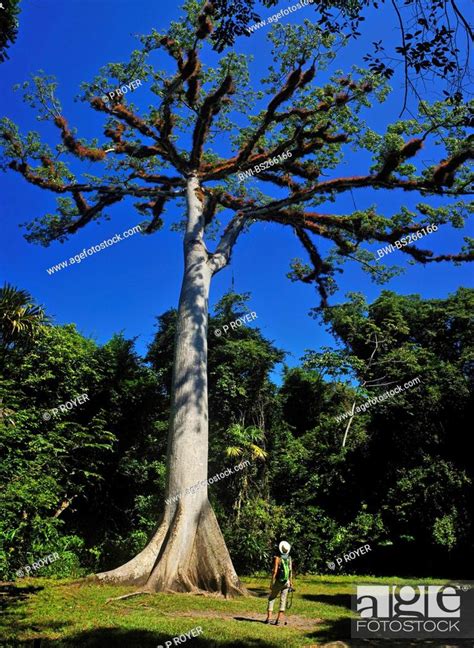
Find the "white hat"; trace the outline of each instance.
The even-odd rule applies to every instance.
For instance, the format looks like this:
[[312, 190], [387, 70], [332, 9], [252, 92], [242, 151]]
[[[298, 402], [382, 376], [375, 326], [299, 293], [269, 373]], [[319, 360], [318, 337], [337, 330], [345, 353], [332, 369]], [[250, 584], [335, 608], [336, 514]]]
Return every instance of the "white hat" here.
[[279, 545], [279, 550], [281, 554], [287, 554], [289, 553], [291, 549], [291, 545], [286, 541], [281, 541]]

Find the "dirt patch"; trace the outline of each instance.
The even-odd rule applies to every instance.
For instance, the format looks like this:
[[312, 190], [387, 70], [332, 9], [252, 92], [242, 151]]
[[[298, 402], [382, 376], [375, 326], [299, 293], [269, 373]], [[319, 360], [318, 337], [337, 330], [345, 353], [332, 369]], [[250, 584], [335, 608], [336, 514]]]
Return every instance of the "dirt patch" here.
[[[214, 611], [195, 610], [195, 611], [164, 613], [164, 616], [175, 617], [199, 617], [224, 619], [230, 621], [234, 621], [254, 623], [263, 623], [266, 617], [265, 615], [255, 615], [249, 614], [246, 616], [236, 616], [235, 613], [229, 613]], [[286, 627], [282, 622], [280, 625], [289, 629], [294, 628], [300, 630], [313, 630], [316, 626], [324, 621], [318, 618], [312, 620], [293, 614], [286, 618], [287, 623]]]

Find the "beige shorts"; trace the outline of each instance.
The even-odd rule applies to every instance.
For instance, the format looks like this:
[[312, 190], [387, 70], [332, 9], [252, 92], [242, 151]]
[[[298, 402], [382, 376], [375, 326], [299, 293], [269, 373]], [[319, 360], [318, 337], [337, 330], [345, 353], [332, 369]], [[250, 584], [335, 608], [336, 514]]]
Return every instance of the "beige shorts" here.
[[276, 581], [273, 585], [268, 599], [268, 611], [271, 612], [273, 611], [274, 601], [280, 593], [280, 612], [284, 612], [286, 608], [286, 603], [289, 585], [289, 580], [285, 583], [280, 582]]

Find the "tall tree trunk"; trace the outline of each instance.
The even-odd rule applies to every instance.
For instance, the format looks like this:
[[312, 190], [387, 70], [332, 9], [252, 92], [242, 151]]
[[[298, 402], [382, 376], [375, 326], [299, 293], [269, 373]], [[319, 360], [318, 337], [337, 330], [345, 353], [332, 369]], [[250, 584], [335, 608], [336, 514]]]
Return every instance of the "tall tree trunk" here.
[[[189, 179], [187, 192], [188, 220], [184, 243], [185, 267], [180, 296], [175, 347], [171, 412], [168, 440], [167, 465], [166, 507], [157, 529], [147, 546], [133, 559], [119, 568], [96, 575], [100, 580], [144, 586], [146, 591], [176, 591], [183, 592], [204, 591], [217, 592], [227, 596], [246, 593], [235, 571], [216, 518], [208, 500], [207, 491], [208, 441], [207, 356], [208, 297], [212, 275], [215, 271], [203, 241], [204, 228], [198, 179], [194, 176]], [[202, 481], [202, 485], [192, 494], [185, 491]]]

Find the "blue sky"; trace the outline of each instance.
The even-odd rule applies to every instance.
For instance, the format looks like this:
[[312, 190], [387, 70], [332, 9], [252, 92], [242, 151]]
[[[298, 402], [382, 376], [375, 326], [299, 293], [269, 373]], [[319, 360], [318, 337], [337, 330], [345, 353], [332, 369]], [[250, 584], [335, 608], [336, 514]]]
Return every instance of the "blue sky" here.
[[[26, 242], [19, 224], [56, 209], [54, 196], [29, 185], [14, 173], [0, 174], [2, 224], [0, 276], [15, 285], [29, 291], [59, 323], [75, 322], [82, 333], [104, 343], [114, 332], [123, 331], [127, 337], [137, 337], [137, 349], [143, 353], [153, 334], [155, 316], [177, 305], [182, 271], [181, 236], [165, 229], [150, 237], [136, 235], [78, 264], [48, 276], [47, 268], [144, 220], [130, 205], [121, 204], [108, 211], [113, 219], [92, 224], [77, 233], [66, 244], [54, 243], [46, 249]], [[52, 146], [56, 143], [58, 131], [54, 126], [38, 124], [33, 110], [22, 103], [20, 94], [12, 92], [12, 87], [40, 69], [57, 76], [59, 83], [58, 93], [68, 120], [85, 138], [100, 134], [101, 117], [82, 103], [73, 101], [83, 80], [91, 80], [105, 62], [126, 60], [136, 43], [133, 34], [150, 32], [153, 26], [162, 29], [179, 15], [178, 2], [169, 0], [150, 1], [146, 0], [30, 0], [23, 4], [18, 41], [9, 51], [10, 60], [0, 66], [0, 90], [2, 97], [2, 113], [18, 123], [22, 131], [38, 129]], [[212, 285], [211, 304], [215, 303], [230, 287], [233, 272], [236, 292], [252, 292], [250, 306], [258, 315], [255, 325], [281, 348], [289, 351], [288, 364], [295, 364], [304, 351], [332, 343], [331, 338], [307, 313], [319, 300], [313, 286], [290, 283], [286, 276], [291, 258], [306, 257], [291, 229], [271, 224], [257, 224], [240, 240], [234, 252], [232, 266], [217, 275]], [[390, 255], [389, 261], [407, 266], [407, 272], [384, 286], [403, 294], [418, 293], [427, 298], [444, 297], [462, 285], [472, 285], [472, 269], [467, 265], [456, 267], [445, 264], [435, 264], [424, 267], [408, 267], [406, 256], [397, 252]], [[370, 41], [382, 38], [390, 44], [397, 35], [382, 25], [394, 25], [379, 12], [365, 22], [362, 41], [340, 53], [336, 67], [348, 69], [352, 63], [360, 63]], [[381, 291], [354, 263], [347, 263], [339, 280], [340, 291], [333, 297], [333, 302], [341, 301], [346, 291], [362, 291], [371, 302]], [[414, 206], [416, 197], [397, 192], [391, 194], [354, 191], [353, 196], [359, 209], [377, 202], [380, 213], [390, 215], [401, 205]], [[256, 80], [263, 74], [268, 60], [263, 55], [268, 27], [236, 42], [236, 50], [257, 56], [251, 68]], [[430, 236], [426, 246], [438, 252], [459, 250], [463, 234], [473, 235], [472, 227], [462, 233], [445, 228]], [[383, 133], [385, 124], [397, 119], [401, 104], [401, 92], [397, 92], [371, 116], [371, 126]], [[133, 102], [146, 108], [153, 97], [144, 87], [134, 94]], [[352, 196], [347, 194], [337, 202], [340, 213], [349, 213], [353, 208]], [[313, 15], [312, 7], [306, 7], [283, 20], [294, 22]], [[344, 173], [366, 172], [366, 164], [354, 170], [355, 158], [351, 155]], [[276, 9], [260, 14], [269, 15], [294, 2], [280, 2]], [[83, 169], [98, 174], [97, 166], [87, 163]], [[400, 76], [390, 82], [394, 88], [400, 88]], [[467, 3], [459, 3], [467, 11]]]

